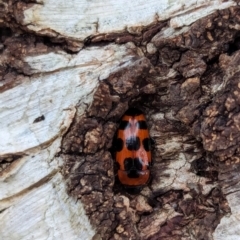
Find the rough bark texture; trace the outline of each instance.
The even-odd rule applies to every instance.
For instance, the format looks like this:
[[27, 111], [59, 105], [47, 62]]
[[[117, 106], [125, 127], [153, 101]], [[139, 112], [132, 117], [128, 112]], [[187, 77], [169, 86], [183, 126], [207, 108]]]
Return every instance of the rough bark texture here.
[[[29, 82], [40, 73], [53, 74], [57, 71], [56, 64], [39, 66], [25, 59], [31, 55], [58, 54], [61, 69], [85, 65], [78, 60], [92, 49], [104, 48], [102, 55], [103, 63], [92, 58], [86, 65], [94, 67], [76, 73], [83, 79], [92, 75], [96, 82], [92, 81], [94, 91], [87, 92], [88, 101], [82, 96], [74, 95], [74, 110], [66, 107], [63, 111], [70, 111], [68, 121], [59, 123], [59, 133], [51, 136], [50, 140], [39, 144], [39, 148], [46, 149], [58, 138], [55, 149], [48, 152], [49, 165], [59, 165], [46, 175], [50, 178], [61, 172], [68, 196], [75, 201], [79, 200], [83, 204], [85, 212], [94, 230], [93, 239], [225, 239], [224, 231], [232, 224], [232, 239], [236, 239], [238, 228], [238, 204], [240, 148], [238, 143], [240, 139], [240, 106], [240, 37], [240, 8], [236, 6], [217, 11], [196, 21], [188, 27], [184, 27], [169, 34], [169, 22], [165, 20], [155, 22], [135, 30], [90, 35], [84, 42], [58, 35], [49, 36], [49, 31], [44, 37], [45, 31], [37, 34], [29, 32], [28, 26], [22, 26], [22, 30], [16, 30], [18, 23], [22, 23], [22, 9], [32, 4], [25, 1], [17, 3], [11, 0], [8, 4], [2, 3], [4, 11], [0, 12], [2, 20], [1, 37], [0, 94], [19, 87], [24, 83]], [[130, 107], [137, 107], [145, 112], [151, 135], [156, 142], [153, 151], [153, 164], [150, 183], [137, 195], [129, 195], [115, 178], [113, 154], [113, 139], [122, 115]], [[39, 150], [26, 143], [26, 152], [18, 150], [17, 146], [15, 151], [3, 151], [0, 157], [0, 177], [4, 177], [17, 162], [27, 156], [37, 155]], [[42, 111], [31, 117], [30, 125], [43, 124], [49, 117], [42, 106]], [[5, 202], [9, 198], [6, 194], [1, 203], [0, 214], [6, 214], [11, 204]], [[110, 51], [109, 55], [120, 54], [111, 60], [103, 57], [105, 51]], [[46, 183], [48, 179], [35, 181], [34, 187]], [[103, 69], [109, 69], [114, 66], [107, 74]], [[50, 55], [49, 60], [54, 59], [56, 55]], [[101, 75], [93, 75], [99, 70]], [[72, 88], [78, 87], [78, 82]]]
[[[238, 161], [239, 98], [238, 43], [239, 8], [233, 8], [217, 12], [194, 23], [187, 32], [176, 37], [163, 38], [162, 33], [149, 35], [147, 41], [145, 32], [132, 40], [141, 47], [144, 56], [137, 59], [133, 64], [110, 76], [101, 83], [94, 96], [93, 104], [84, 117], [77, 118], [63, 140], [63, 151], [66, 163], [65, 167], [68, 174], [70, 194], [79, 198], [86, 204], [86, 212], [90, 219], [92, 224], [98, 228], [98, 234], [103, 237], [118, 239], [130, 238], [135, 239], [182, 239], [191, 237], [195, 239], [211, 239], [214, 230], [220, 222], [222, 216], [230, 212], [225, 195], [226, 183], [224, 179], [229, 178], [230, 169], [235, 168]], [[135, 196], [126, 196], [124, 189], [120, 190], [118, 184], [114, 185], [113, 163], [109, 150], [117, 126], [117, 122], [129, 106], [141, 108], [147, 115], [152, 135], [156, 142], [156, 147], [154, 151], [154, 165], [152, 171], [152, 181], [143, 191], [141, 195]], [[189, 174], [195, 175], [195, 181], [178, 183], [163, 187], [161, 183], [166, 177], [174, 177], [167, 173], [174, 166], [176, 173], [190, 164]], [[178, 138], [178, 145], [170, 152], [164, 145], [173, 138]], [[94, 37], [93, 41], [115, 40], [113, 36]], [[155, 29], [159, 32], [164, 25], [163, 23], [148, 30]], [[180, 163], [180, 156], [184, 157], [184, 163]], [[115, 195], [111, 188], [118, 190]], [[230, 179], [228, 185], [234, 183]], [[226, 174], [226, 164], [228, 169]], [[186, 180], [185, 176], [181, 177]]]

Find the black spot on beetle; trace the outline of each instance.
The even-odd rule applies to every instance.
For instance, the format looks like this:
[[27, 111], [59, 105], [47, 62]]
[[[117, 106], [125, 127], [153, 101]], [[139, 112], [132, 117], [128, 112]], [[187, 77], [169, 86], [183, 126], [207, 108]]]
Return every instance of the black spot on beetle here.
[[137, 151], [140, 147], [140, 141], [139, 137], [132, 136], [126, 139], [126, 145], [128, 150], [131, 151]]
[[124, 144], [123, 140], [121, 138], [117, 138], [115, 142], [115, 145], [116, 151], [120, 152], [123, 148]]
[[123, 130], [127, 129], [130, 125], [128, 121], [121, 121], [120, 126], [119, 124], [119, 129], [122, 130]]
[[134, 166], [137, 170], [141, 171], [142, 169], [142, 160], [139, 158], [134, 158]]
[[147, 152], [151, 150], [150, 139], [148, 138], [144, 138], [146, 139], [143, 139], [142, 143], [145, 150], [146, 152], [147, 150]]
[[138, 178], [139, 176], [139, 172], [135, 169], [133, 169], [127, 172], [129, 173], [126, 175], [130, 178]]
[[124, 163], [124, 170], [127, 171], [131, 172], [132, 171], [141, 171], [143, 166], [142, 165], [142, 160], [139, 158], [133, 158], [135, 159], [129, 158], [125, 158]]
[[147, 129], [147, 125], [146, 121], [138, 121], [138, 128], [141, 129]]
[[45, 120], [45, 116], [43, 115], [39, 117], [34, 120], [33, 123], [35, 123]]
[[125, 171], [129, 171], [133, 166], [133, 159], [131, 158], [125, 158], [124, 161], [124, 169]]

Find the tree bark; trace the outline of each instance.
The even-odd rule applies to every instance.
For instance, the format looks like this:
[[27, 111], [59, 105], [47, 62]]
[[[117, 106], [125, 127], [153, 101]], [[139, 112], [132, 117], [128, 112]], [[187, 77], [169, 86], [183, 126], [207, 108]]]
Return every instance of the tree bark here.
[[[238, 1], [178, 1], [137, 1], [102, 1], [9, 0], [0, 2], [0, 29], [1, 33], [0, 54], [0, 227], [0, 239], [20, 240], [33, 239], [196, 239], [238, 239], [239, 227], [240, 150], [239, 146], [240, 112], [240, 50], [240, 22]], [[122, 115], [130, 107], [139, 108], [145, 113], [151, 137], [155, 140], [150, 181], [139, 194], [132, 195], [117, 181], [114, 160], [113, 140]]]

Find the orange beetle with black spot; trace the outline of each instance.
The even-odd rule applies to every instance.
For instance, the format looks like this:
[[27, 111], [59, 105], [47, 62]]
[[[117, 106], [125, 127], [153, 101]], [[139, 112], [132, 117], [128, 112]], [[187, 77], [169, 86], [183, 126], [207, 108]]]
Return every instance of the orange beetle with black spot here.
[[149, 168], [152, 162], [151, 149], [151, 144], [150, 137], [145, 117], [142, 111], [134, 108], [129, 108], [125, 113], [121, 120], [117, 133], [116, 140], [116, 153], [115, 157], [118, 167], [117, 175], [119, 180], [125, 187], [130, 188], [140, 188], [144, 185], [148, 183], [150, 176], [150, 172]]

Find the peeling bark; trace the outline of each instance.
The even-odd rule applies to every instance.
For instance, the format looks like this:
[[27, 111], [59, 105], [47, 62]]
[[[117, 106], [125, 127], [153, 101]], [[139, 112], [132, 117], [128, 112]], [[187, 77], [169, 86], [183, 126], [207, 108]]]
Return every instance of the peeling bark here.
[[[239, 102], [240, 88], [239, 49], [240, 9], [235, 1], [201, 1], [182, 6], [172, 4], [162, 7], [157, 2], [148, 3], [156, 8], [153, 12], [149, 6], [143, 17], [141, 5], [137, 6], [133, 16], [129, 16], [126, 28], [126, 10], [116, 4], [116, 19], [124, 19], [116, 23], [112, 14], [100, 15], [101, 4], [82, 2], [79, 6], [73, 1], [63, 8], [60, 0], [55, 7], [50, 0], [40, 1], [16, 1], [0, 2], [3, 9], [0, 13], [1, 24], [0, 105], [2, 110], [0, 114], [1, 135], [0, 144], [0, 225], [3, 239], [43, 239], [219, 239], [238, 239], [239, 197], [239, 137], [238, 131], [240, 127]], [[116, 178], [113, 141], [121, 116], [130, 107], [136, 107], [142, 110], [146, 115], [151, 135], [156, 142], [153, 151], [153, 164], [150, 183], [137, 195], [128, 194]], [[57, 19], [62, 9], [62, 21], [50, 21], [47, 14], [53, 10], [53, 19]], [[134, 5], [130, 2], [126, 9], [133, 11]], [[87, 18], [91, 6], [96, 12]], [[76, 17], [76, 11], [89, 6]], [[109, 3], [109, 12], [115, 6]], [[70, 22], [61, 22], [68, 17]]]

